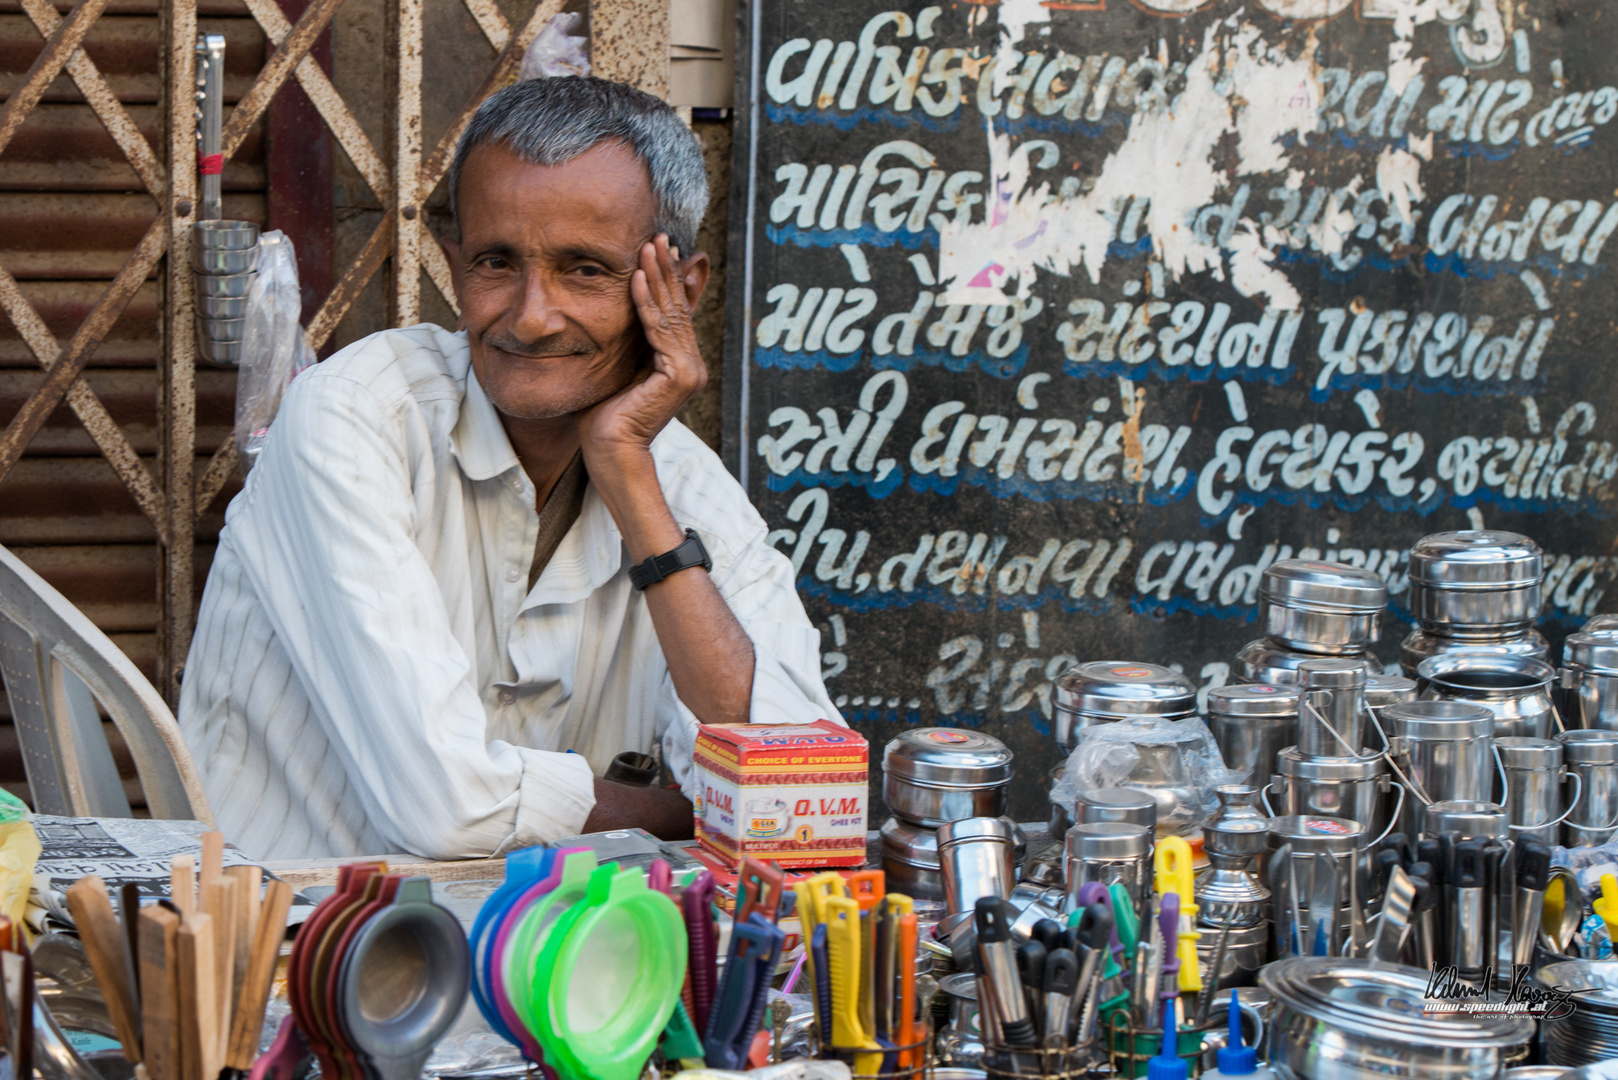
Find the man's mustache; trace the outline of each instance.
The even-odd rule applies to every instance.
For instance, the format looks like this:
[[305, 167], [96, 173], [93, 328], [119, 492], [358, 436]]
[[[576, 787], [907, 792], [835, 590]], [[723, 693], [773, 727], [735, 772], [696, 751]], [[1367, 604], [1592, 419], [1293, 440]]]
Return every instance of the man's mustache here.
[[546, 358], [562, 356], [587, 354], [595, 351], [592, 343], [573, 334], [550, 335], [528, 343], [505, 331], [491, 331], [482, 337], [484, 345], [509, 354], [531, 358]]

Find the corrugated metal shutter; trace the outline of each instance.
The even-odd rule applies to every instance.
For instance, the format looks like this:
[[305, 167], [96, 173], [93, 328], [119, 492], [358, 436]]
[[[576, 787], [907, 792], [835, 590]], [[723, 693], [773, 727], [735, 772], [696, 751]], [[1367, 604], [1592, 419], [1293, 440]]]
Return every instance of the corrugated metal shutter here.
[[[58, 78], [0, 158], [0, 260], [59, 340], [67, 342], [159, 210], [67, 74]], [[68, 407], [55, 411], [12, 474], [0, 486], [0, 540], [74, 603], [122, 647], [149, 678], [155, 674], [158, 557], [152, 528]], [[155, 474], [161, 287], [155, 276], [148, 280], [88, 364], [84, 376]], [[161, 158], [159, 22], [155, 0], [114, 0], [86, 39], [84, 47]], [[200, 4], [200, 28], [227, 37], [227, 100], [236, 101], [265, 60], [265, 38], [240, 3]], [[234, 407], [235, 373], [203, 366], [197, 371], [197, 469], [229, 434]], [[266, 214], [266, 176], [262, 134], [256, 131], [225, 169], [226, 215], [263, 222]], [[36, 360], [4, 315], [0, 315], [0, 425], [8, 421], [44, 376]], [[10, 94], [37, 55], [44, 41], [15, 0], [0, 0], [0, 98]], [[26, 796], [26, 784], [5, 700], [0, 701], [0, 785]], [[233, 481], [199, 524], [196, 573], [200, 593], [227, 501], [238, 487]], [[115, 735], [114, 747], [126, 778], [134, 772]]]

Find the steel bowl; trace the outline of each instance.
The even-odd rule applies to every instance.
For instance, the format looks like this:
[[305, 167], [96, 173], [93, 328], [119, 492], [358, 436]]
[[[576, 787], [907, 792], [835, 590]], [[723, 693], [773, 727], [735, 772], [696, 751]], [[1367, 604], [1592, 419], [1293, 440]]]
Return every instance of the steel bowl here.
[[1300, 560], [1286, 560], [1272, 564], [1264, 572], [1260, 590], [1259, 622], [1266, 637], [1296, 650], [1327, 654], [1362, 651], [1379, 639], [1379, 618], [1386, 604], [1386, 583], [1376, 575], [1351, 566]]
[[1418, 541], [1410, 550], [1408, 563], [1409, 607], [1412, 615], [1424, 628], [1451, 635], [1496, 634], [1529, 628], [1540, 612], [1544, 554], [1533, 540], [1518, 534], [1491, 529], [1433, 534]]
[[234, 367], [240, 364], [244, 356], [244, 341], [213, 341], [200, 336], [196, 344], [197, 354], [200, 359], [224, 366]]
[[234, 274], [208, 274], [198, 273], [193, 275], [198, 297], [245, 297], [249, 295], [256, 276], [256, 271]]
[[196, 310], [199, 317], [205, 321], [224, 320], [246, 320], [250, 299], [246, 296], [235, 297], [221, 296], [197, 296], [196, 301]]
[[192, 252], [192, 268], [200, 275], [236, 276], [256, 271], [259, 259], [259, 248], [255, 246], [244, 250], [198, 250], [194, 248]]
[[1004, 816], [1008, 808], [1013, 754], [999, 739], [978, 732], [953, 728], [923, 728], [907, 731], [887, 743], [883, 757], [883, 797], [889, 809], [895, 814], [918, 825], [936, 827], [948, 822], [967, 818]]
[[1468, 655], [1525, 657], [1550, 662], [1549, 644], [1538, 630], [1532, 629], [1496, 637], [1460, 637], [1437, 634], [1418, 627], [1410, 632], [1401, 643], [1400, 669], [1406, 677], [1415, 678], [1422, 662], [1437, 656]]
[[1457, 654], [1430, 658], [1418, 666], [1417, 673], [1421, 685], [1420, 700], [1453, 700], [1471, 702], [1489, 709], [1495, 716], [1495, 737], [1550, 738], [1555, 710], [1551, 689], [1556, 672], [1548, 663], [1527, 657], [1491, 655]]
[[208, 219], [194, 222], [191, 236], [193, 251], [249, 250], [256, 247], [260, 240], [261, 226], [255, 222], [225, 219]]
[[1259, 972], [1260, 985], [1272, 994], [1276, 1005], [1268, 1030], [1269, 1063], [1283, 1074], [1303, 1080], [1470, 1080], [1497, 1076], [1508, 1054], [1533, 1039], [1535, 1024], [1531, 1018], [1507, 1014], [1428, 1011], [1431, 972], [1359, 959], [1324, 957], [1294, 957], [1272, 963]]
[[1053, 684], [1056, 742], [1065, 749], [1072, 749], [1082, 729], [1094, 723], [1104, 723], [1144, 716], [1155, 716], [1176, 719], [1194, 715], [1197, 711], [1196, 687], [1186, 676], [1169, 668], [1151, 664], [1122, 661], [1095, 661], [1076, 665], [1059, 676]]

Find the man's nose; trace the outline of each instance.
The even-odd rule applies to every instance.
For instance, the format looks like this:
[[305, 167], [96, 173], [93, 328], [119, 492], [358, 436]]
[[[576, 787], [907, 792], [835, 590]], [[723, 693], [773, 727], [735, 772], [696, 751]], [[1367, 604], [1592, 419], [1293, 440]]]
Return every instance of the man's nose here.
[[562, 331], [566, 325], [566, 317], [560, 306], [560, 290], [544, 273], [532, 272], [525, 275], [522, 290], [512, 317], [512, 332], [524, 342], [533, 342]]

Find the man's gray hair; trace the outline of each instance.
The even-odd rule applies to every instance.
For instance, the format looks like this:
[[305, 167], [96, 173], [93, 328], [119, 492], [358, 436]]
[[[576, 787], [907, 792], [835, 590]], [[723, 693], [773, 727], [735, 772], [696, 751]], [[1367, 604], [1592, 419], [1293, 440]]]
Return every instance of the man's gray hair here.
[[547, 166], [564, 164], [605, 141], [620, 141], [628, 145], [646, 166], [657, 205], [657, 229], [670, 235], [670, 243], [686, 256], [696, 251], [696, 234], [708, 203], [708, 187], [700, 146], [695, 136], [669, 105], [633, 87], [590, 76], [525, 79], [494, 94], [480, 106], [459, 142], [448, 176], [451, 213], [456, 213], [457, 188], [462, 168], [471, 151], [484, 143], [500, 144], [526, 162]]

